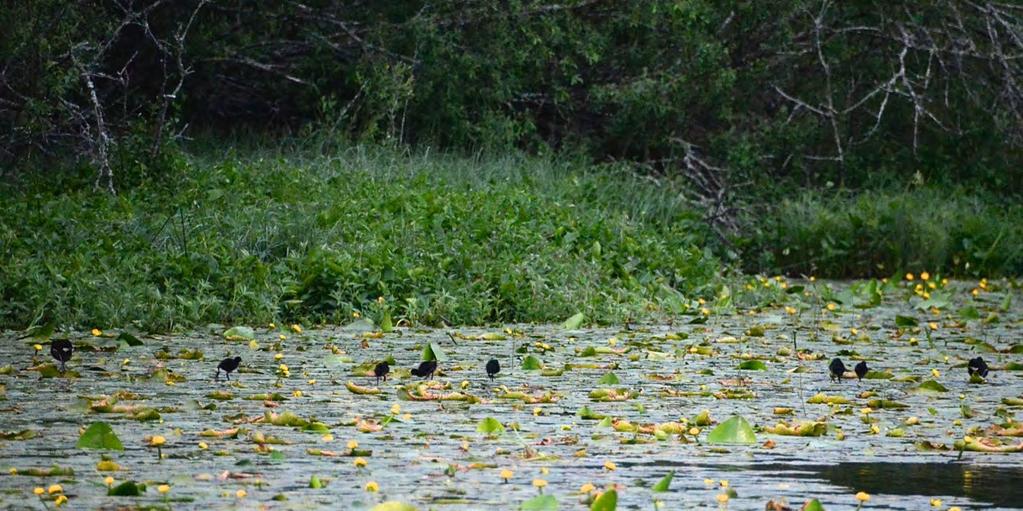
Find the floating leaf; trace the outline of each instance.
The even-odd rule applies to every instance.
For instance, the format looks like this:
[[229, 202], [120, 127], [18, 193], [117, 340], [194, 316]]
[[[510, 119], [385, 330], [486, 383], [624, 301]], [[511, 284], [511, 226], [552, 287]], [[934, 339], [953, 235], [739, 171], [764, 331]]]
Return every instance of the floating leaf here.
[[116, 339], [121, 342], [130, 347], [141, 346], [145, 344], [139, 339], [135, 336], [127, 332], [121, 332]]
[[929, 380], [922, 383], [914, 389], [916, 392], [923, 393], [942, 393], [949, 392], [947, 388], [938, 382], [934, 380]]
[[324, 487], [323, 483], [317, 475], [311, 475], [308, 487], [311, 489], [320, 489]]
[[556, 511], [558, 508], [558, 501], [553, 495], [539, 495], [528, 500], [522, 503], [520, 507], [520, 511]]
[[499, 435], [505, 433], [505, 428], [498, 420], [491, 417], [487, 417], [480, 421], [477, 427], [477, 432], [478, 432], [493, 436]]
[[674, 471], [670, 471], [650, 489], [655, 492], [664, 492], [668, 491], [671, 483], [673, 479], [675, 473]]
[[351, 381], [346, 381], [346, 388], [354, 394], [363, 395], [372, 395], [381, 394], [382, 392], [379, 388], [373, 387], [362, 386], [358, 385]]
[[616, 511], [617, 505], [617, 492], [613, 489], [609, 489], [604, 492], [595, 500], [591, 506], [591, 511]]
[[377, 505], [370, 509], [373, 511], [418, 511], [416, 507], [410, 504], [396, 501], [389, 501]]
[[566, 320], [562, 325], [564, 329], [569, 330], [576, 330], [582, 325], [585, 320], [585, 315], [581, 312], [575, 314]]
[[541, 369], [542, 365], [539, 359], [532, 355], [527, 355], [523, 360], [521, 367], [524, 370], [537, 370]]
[[0, 440], [13, 441], [20, 441], [27, 440], [37, 437], [38, 433], [32, 430], [22, 430], [20, 431], [0, 432]]
[[146, 489], [146, 485], [141, 483], [137, 483], [134, 481], [126, 481], [108, 490], [108, 496], [116, 496], [137, 497], [143, 495]]
[[224, 332], [224, 337], [230, 341], [247, 341], [255, 339], [255, 332], [252, 328], [244, 326], [235, 326]]
[[438, 362], [446, 362], [448, 359], [441, 347], [436, 342], [429, 342], [424, 348], [422, 354], [422, 361], [429, 361], [434, 360]]
[[800, 511], [825, 511], [823, 506], [818, 499], [812, 499], [804, 504]]
[[810, 398], [806, 403], [813, 404], [846, 404], [850, 403], [849, 399], [842, 396], [829, 396], [822, 393], [818, 393]]
[[756, 443], [756, 436], [750, 424], [742, 416], [734, 416], [720, 424], [707, 435], [707, 442], [713, 444], [749, 444]]
[[743, 370], [753, 370], [760, 371], [767, 370], [767, 367], [765, 363], [759, 360], [748, 360], [739, 364], [738, 369]]
[[779, 435], [792, 436], [817, 437], [825, 434], [827, 430], [827, 425], [823, 422], [818, 422], [811, 421], [795, 424], [790, 424], [783, 422], [779, 422], [773, 427], [769, 426], [764, 428], [766, 432]]
[[967, 321], [970, 320], [979, 320], [981, 316], [978, 310], [973, 306], [966, 306], [958, 309], [958, 314], [959, 318]]
[[913, 317], [900, 315], [896, 315], [895, 322], [896, 326], [900, 328], [905, 328], [916, 327], [919, 323], [917, 319]]
[[112, 429], [110, 425], [104, 422], [93, 422], [81, 435], [76, 445], [77, 448], [88, 449], [103, 449], [120, 451], [124, 451], [124, 446]]
[[605, 415], [594, 412], [589, 407], [584, 405], [578, 412], [579, 417], [584, 420], [600, 420], [605, 418]]
[[615, 385], [620, 383], [619, 378], [612, 372], [608, 372], [597, 382], [600, 384], [611, 385]]

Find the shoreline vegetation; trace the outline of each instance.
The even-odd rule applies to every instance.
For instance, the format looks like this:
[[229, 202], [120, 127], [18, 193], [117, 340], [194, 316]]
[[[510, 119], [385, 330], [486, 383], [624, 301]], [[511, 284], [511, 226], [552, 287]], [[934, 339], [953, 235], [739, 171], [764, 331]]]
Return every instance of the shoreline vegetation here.
[[[263, 324], [273, 321], [347, 323], [356, 314], [420, 326], [559, 322], [581, 311], [594, 324], [665, 321], [680, 314], [698, 314], [704, 306], [728, 309], [750, 274], [814, 275], [822, 278], [877, 277], [927, 270], [965, 279], [1019, 275], [1023, 269], [1022, 207], [979, 192], [929, 188], [834, 193], [806, 192], [780, 201], [746, 222], [732, 249], [719, 242], [681, 193], [682, 183], [639, 177], [626, 169], [517, 154], [467, 156], [357, 144], [331, 153], [299, 148], [198, 149], [178, 155], [169, 172], [119, 176], [134, 183], [116, 197], [90, 192], [88, 171], [1, 184], [5, 199], [0, 208], [0, 329], [18, 329], [51, 323], [79, 328], [132, 326], [150, 331], [170, 331], [208, 323]], [[763, 298], [742, 298], [755, 305]]]

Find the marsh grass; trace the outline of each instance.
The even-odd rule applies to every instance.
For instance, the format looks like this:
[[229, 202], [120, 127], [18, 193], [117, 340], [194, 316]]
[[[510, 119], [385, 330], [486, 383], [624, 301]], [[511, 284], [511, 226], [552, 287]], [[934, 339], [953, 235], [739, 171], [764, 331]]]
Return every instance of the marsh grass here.
[[[67, 175], [3, 186], [0, 227], [0, 328], [19, 328], [50, 321], [79, 327], [135, 325], [160, 332], [205, 323], [263, 323], [275, 320], [340, 322], [385, 309], [398, 321], [426, 325], [559, 321], [579, 311], [598, 323], [657, 317], [688, 309], [696, 296], [712, 293], [721, 264], [705, 248], [706, 235], [697, 215], [685, 207], [674, 190], [616, 169], [516, 155], [469, 157], [366, 146], [337, 148], [276, 146], [224, 150], [208, 143], [175, 160], [154, 179], [139, 165], [122, 177], [134, 184], [115, 197], [91, 192], [87, 182]], [[381, 296], [388, 307], [373, 307]]]

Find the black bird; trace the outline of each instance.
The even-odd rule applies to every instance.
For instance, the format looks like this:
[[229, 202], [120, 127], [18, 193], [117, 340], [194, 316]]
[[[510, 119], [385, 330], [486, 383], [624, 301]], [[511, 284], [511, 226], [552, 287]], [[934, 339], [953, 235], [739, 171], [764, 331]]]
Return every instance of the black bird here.
[[230, 380], [230, 373], [237, 369], [241, 361], [241, 357], [236, 357], [232, 358], [227, 358], [221, 361], [218, 366], [216, 375], [215, 379], [219, 380], [219, 373], [222, 369], [226, 373], [227, 379]]
[[986, 378], [988, 374], [989, 369], [986, 363], [981, 356], [976, 358], [969, 360], [967, 367], [969, 375], [972, 377], [975, 374]]
[[868, 372], [868, 367], [865, 361], [861, 361], [855, 366], [854, 371], [860, 381], [865, 377]]
[[69, 340], [63, 339], [52, 340], [50, 350], [51, 356], [59, 362], [60, 362], [60, 372], [63, 373], [66, 371], [65, 363], [71, 360], [74, 349], [72, 344]]
[[490, 359], [486, 365], [486, 371], [491, 380], [493, 380], [496, 374], [500, 372], [500, 365], [498, 359]]
[[833, 381], [840, 381], [844, 374], [846, 370], [844, 363], [838, 358], [834, 358], [829, 364], [830, 376]]
[[424, 379], [428, 377], [432, 379], [433, 375], [437, 368], [437, 364], [436, 360], [431, 360], [422, 362], [418, 367], [411, 370], [411, 374], [416, 376], [423, 377]]
[[381, 378], [383, 378], [383, 381], [386, 382], [387, 375], [390, 370], [389, 365], [387, 361], [383, 361], [374, 366], [374, 373], [378, 384]]

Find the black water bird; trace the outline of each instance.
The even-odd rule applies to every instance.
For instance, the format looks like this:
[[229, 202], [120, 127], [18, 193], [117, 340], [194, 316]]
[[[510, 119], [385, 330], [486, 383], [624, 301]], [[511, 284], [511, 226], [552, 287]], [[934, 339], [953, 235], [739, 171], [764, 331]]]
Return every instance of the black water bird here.
[[840, 381], [844, 374], [846, 370], [846, 368], [843, 362], [839, 358], [835, 358], [830, 362], [829, 366], [830, 376], [833, 381]]
[[968, 361], [967, 368], [968, 372], [971, 377], [975, 374], [986, 378], [989, 372], [988, 366], [982, 357], [977, 357]]
[[490, 359], [486, 365], [486, 371], [489, 378], [493, 380], [496, 374], [500, 372], [500, 365], [498, 359]]
[[423, 361], [418, 367], [411, 370], [411, 374], [417, 376], [425, 378], [432, 378], [434, 373], [437, 368], [437, 360]]
[[855, 366], [854, 371], [860, 381], [865, 377], [869, 370], [867, 365], [865, 361], [861, 361]]
[[378, 384], [382, 378], [384, 382], [386, 382], [387, 374], [389, 373], [390, 369], [389, 365], [387, 361], [382, 361], [374, 366], [374, 374], [376, 378]]
[[241, 361], [241, 357], [236, 357], [232, 358], [227, 358], [221, 361], [218, 365], [216, 374], [215, 379], [219, 380], [219, 373], [222, 369], [226, 374], [227, 379], [230, 380], [230, 373], [237, 369]]
[[71, 360], [74, 349], [72, 344], [69, 340], [63, 339], [58, 339], [51, 342], [50, 352], [52, 357], [60, 363], [60, 372], [63, 373], [66, 371], [65, 363]]

